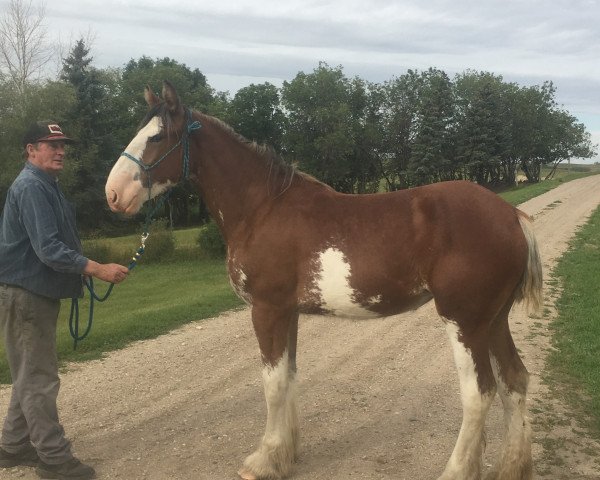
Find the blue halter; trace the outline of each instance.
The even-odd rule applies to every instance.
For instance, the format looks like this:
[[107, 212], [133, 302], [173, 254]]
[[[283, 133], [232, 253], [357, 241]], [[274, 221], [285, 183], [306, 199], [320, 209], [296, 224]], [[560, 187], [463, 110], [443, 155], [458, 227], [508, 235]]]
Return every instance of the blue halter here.
[[[189, 138], [191, 134], [202, 127], [200, 121], [193, 121], [191, 110], [186, 108], [185, 110], [186, 124], [182, 136], [177, 143], [158, 159], [153, 163], [149, 165], [144, 164], [141, 160], [124, 151], [121, 155], [133, 161], [147, 174], [148, 182], [148, 202], [151, 198], [151, 190], [152, 184], [151, 175], [151, 171], [155, 168], [176, 149], [181, 145], [183, 150], [182, 159], [182, 174], [179, 182], [189, 179], [189, 165], [190, 161], [189, 156]], [[144, 231], [142, 235], [142, 244], [148, 236], [149, 226], [155, 213], [161, 208], [170, 195], [171, 190], [156, 203], [154, 208], [150, 210], [146, 216]]]
[[153, 163], [149, 165], [144, 164], [141, 160], [124, 151], [121, 155], [135, 162], [143, 171], [147, 173], [148, 179], [149, 196], [152, 184], [150, 174], [151, 170], [155, 168], [176, 149], [181, 145], [183, 147], [182, 170], [182, 175], [180, 181], [189, 179], [189, 136], [196, 130], [200, 129], [201, 125], [199, 121], [192, 121], [192, 115], [190, 110], [186, 108], [186, 127], [183, 132], [183, 135], [177, 143], [157, 160]]

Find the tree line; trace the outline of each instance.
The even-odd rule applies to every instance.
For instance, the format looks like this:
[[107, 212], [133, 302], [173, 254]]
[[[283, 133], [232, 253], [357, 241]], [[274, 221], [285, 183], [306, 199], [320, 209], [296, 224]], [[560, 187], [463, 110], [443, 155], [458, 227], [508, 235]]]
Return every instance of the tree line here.
[[[157, 90], [166, 78], [174, 84], [186, 105], [224, 120], [247, 139], [272, 146], [285, 159], [344, 193], [362, 193], [397, 190], [445, 180], [466, 179], [494, 188], [514, 184], [517, 171], [522, 170], [530, 182], [540, 182], [541, 167], [575, 157], [588, 158], [596, 154], [585, 126], [556, 102], [556, 90], [551, 82], [524, 87], [489, 72], [466, 71], [451, 78], [443, 71], [433, 68], [423, 71], [409, 71], [381, 84], [345, 75], [343, 68], [321, 63], [310, 73], [300, 72], [280, 88], [268, 83], [249, 85], [232, 95], [212, 89], [201, 71], [170, 58], [134, 58], [121, 68], [96, 68], [87, 41], [79, 39], [63, 59], [58, 78], [38, 80], [14, 76], [0, 69], [0, 154], [4, 166], [0, 171], [0, 203], [23, 163], [21, 137], [28, 123], [40, 119], [54, 119], [79, 142], [70, 148], [61, 184], [64, 191], [77, 204], [79, 226], [86, 232], [111, 233], [132, 224], [120, 222], [107, 210], [103, 185], [111, 167], [136, 130], [146, 110], [142, 92], [146, 83]], [[171, 197], [170, 212], [173, 224], [181, 227], [205, 221], [207, 216], [195, 192], [187, 185], [179, 185]]]

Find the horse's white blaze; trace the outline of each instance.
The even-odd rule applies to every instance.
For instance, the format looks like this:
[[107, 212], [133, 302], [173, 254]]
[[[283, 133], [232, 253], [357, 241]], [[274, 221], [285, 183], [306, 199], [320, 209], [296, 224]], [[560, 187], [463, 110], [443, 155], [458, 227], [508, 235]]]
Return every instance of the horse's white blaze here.
[[471, 351], [460, 341], [458, 325], [444, 318], [446, 329], [452, 346], [455, 363], [460, 382], [460, 389], [463, 408], [463, 419], [456, 445], [441, 478], [463, 478], [467, 479], [476, 478], [480, 470], [480, 465], [482, 449], [482, 437], [486, 414], [493, 399], [495, 392], [482, 394], [478, 385], [477, 374]]
[[[140, 166], [130, 159], [121, 155], [111, 170], [105, 187], [107, 198], [113, 198], [113, 192], [117, 194], [118, 206], [122, 210], [130, 214], [137, 213], [146, 200], [162, 194], [173, 182], [156, 183], [152, 185], [149, 196], [147, 186], [138, 181], [140, 174]], [[162, 129], [162, 123], [159, 117], [154, 117], [142, 128], [125, 149], [125, 152], [141, 161], [149, 138], [160, 133]]]
[[132, 140], [126, 148], [125, 151], [136, 158], [141, 159], [145, 150], [149, 138], [159, 134], [161, 131], [163, 126], [161, 120], [158, 116], [155, 116], [144, 126]]
[[[317, 271], [315, 275], [315, 289], [311, 292], [319, 296], [321, 307], [328, 312], [335, 315], [359, 318], [371, 318], [377, 315], [358, 304], [357, 293], [350, 285], [351, 271], [351, 266], [343, 252], [332, 247], [319, 254], [317, 261]], [[367, 303], [372, 304], [380, 302], [380, 297], [374, 297]]]

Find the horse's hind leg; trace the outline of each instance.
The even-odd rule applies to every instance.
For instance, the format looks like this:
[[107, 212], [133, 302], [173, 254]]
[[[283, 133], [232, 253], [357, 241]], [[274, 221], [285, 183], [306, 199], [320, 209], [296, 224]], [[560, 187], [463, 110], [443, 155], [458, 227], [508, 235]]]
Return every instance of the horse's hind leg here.
[[480, 330], [467, 333], [463, 331], [454, 323], [447, 321], [446, 327], [453, 349], [454, 357], [459, 377], [463, 414], [462, 424], [455, 447], [443, 473], [438, 480], [477, 480], [481, 479], [482, 457], [485, 444], [484, 435], [484, 427], [487, 414], [495, 395], [496, 389], [488, 354], [488, 335], [487, 328], [481, 324]]
[[529, 376], [518, 354], [509, 330], [508, 319], [509, 305], [498, 317], [492, 325], [490, 340], [490, 358], [498, 389], [503, 405], [506, 431], [503, 448], [499, 462], [494, 471], [486, 478], [501, 480], [528, 480], [532, 478], [531, 434], [526, 415], [526, 398]]
[[265, 433], [257, 450], [245, 459], [242, 469], [238, 473], [244, 480], [273, 479], [280, 479], [288, 476], [297, 454], [298, 434], [296, 404], [295, 371], [295, 359], [298, 312], [273, 308], [253, 306], [252, 318], [261, 353], [264, 366], [262, 375], [267, 406], [267, 420]]

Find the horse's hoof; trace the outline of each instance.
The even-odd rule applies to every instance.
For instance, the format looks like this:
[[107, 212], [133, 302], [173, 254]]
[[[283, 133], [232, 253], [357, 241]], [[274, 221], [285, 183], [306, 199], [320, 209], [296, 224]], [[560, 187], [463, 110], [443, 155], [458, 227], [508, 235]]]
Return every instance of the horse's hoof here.
[[258, 477], [257, 477], [251, 472], [245, 468], [242, 468], [237, 472], [240, 478], [244, 480], [258, 480]]

